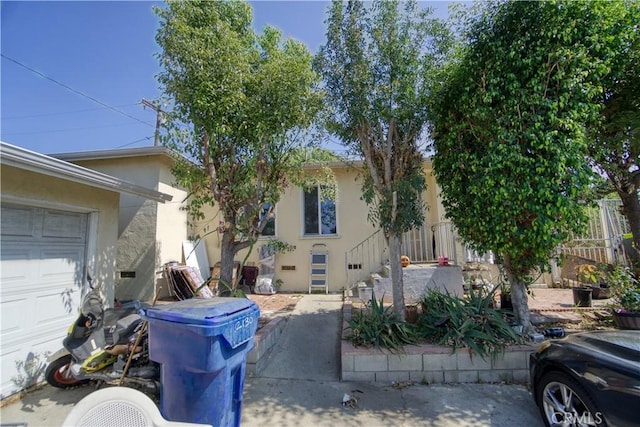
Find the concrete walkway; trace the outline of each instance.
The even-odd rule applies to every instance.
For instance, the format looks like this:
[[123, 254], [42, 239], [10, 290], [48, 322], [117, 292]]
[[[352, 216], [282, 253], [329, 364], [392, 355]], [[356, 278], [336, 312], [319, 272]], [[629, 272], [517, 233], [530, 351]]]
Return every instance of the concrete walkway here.
[[289, 316], [285, 328], [276, 345], [270, 354], [265, 367], [257, 377], [279, 379], [339, 381], [340, 372], [340, 348], [342, 299], [340, 295], [312, 294], [303, 296]]

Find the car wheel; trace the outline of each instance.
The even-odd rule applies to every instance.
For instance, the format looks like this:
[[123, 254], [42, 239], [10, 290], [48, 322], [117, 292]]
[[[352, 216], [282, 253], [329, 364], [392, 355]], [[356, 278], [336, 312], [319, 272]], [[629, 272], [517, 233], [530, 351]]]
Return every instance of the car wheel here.
[[586, 392], [578, 383], [566, 374], [559, 372], [550, 372], [542, 376], [538, 384], [536, 400], [545, 424], [549, 427], [554, 426], [607, 426], [603, 416]]

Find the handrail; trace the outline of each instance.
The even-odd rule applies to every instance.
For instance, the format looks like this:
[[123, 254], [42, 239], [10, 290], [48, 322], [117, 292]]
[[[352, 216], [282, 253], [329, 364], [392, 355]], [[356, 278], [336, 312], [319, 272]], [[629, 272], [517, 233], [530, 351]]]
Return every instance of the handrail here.
[[[457, 253], [455, 233], [450, 222], [441, 222], [434, 224], [426, 223], [419, 227], [403, 234], [403, 243], [402, 248], [403, 254], [409, 256], [412, 263], [423, 263], [436, 262], [439, 256], [447, 256], [450, 262], [456, 263]], [[372, 273], [378, 270], [389, 262], [388, 256], [389, 252], [387, 242], [381, 230], [377, 230], [345, 253], [345, 263], [347, 282], [347, 288], [351, 289], [359, 282], [364, 280]]]

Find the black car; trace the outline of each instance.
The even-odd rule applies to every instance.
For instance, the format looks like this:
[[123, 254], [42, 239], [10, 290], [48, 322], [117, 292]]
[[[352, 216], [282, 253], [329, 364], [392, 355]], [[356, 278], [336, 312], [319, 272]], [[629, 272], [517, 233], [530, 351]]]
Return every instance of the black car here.
[[622, 330], [610, 331], [592, 331], [573, 334], [563, 339], [546, 341], [541, 344], [538, 350], [530, 355], [530, 383], [535, 401], [547, 426], [640, 426], [640, 331]]

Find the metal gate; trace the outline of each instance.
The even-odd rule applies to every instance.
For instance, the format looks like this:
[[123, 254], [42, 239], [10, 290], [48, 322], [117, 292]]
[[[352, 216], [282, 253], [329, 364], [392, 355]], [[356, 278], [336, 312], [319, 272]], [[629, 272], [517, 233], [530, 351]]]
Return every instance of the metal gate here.
[[618, 199], [607, 199], [598, 201], [598, 206], [589, 210], [589, 220], [586, 230], [581, 235], [571, 234], [566, 243], [561, 246], [560, 251], [566, 255], [572, 255], [604, 263], [619, 263], [626, 264], [626, 259], [622, 242], [625, 234], [630, 232], [630, 227], [626, 218], [621, 212], [622, 201]]

